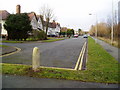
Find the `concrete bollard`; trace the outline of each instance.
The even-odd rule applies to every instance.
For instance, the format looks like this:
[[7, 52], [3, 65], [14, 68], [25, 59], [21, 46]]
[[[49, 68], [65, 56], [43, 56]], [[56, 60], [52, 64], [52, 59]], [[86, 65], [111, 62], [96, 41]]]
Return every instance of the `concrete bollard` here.
[[34, 47], [33, 49], [32, 62], [32, 69], [35, 71], [39, 70], [38, 69], [39, 66], [40, 68], [40, 52], [38, 47]]

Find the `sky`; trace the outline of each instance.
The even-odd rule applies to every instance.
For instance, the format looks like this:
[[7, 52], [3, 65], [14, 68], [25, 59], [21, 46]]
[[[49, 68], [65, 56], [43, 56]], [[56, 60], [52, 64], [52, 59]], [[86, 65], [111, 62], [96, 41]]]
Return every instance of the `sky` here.
[[[55, 16], [55, 18], [56, 22], [60, 23], [61, 27], [67, 27], [76, 30], [80, 29], [79, 28], [85, 31], [88, 31], [90, 29], [91, 25], [95, 25], [96, 23], [96, 15], [97, 17], [98, 24], [100, 22], [106, 22], [108, 17], [111, 17], [112, 9], [112, 0], [0, 0], [0, 10], [6, 10], [10, 13], [16, 13], [16, 5], [20, 4], [21, 6], [21, 11], [22, 13], [27, 12], [35, 12], [38, 16], [40, 13], [40, 9], [45, 5], [47, 5], [52, 9]], [[113, 0], [113, 11], [117, 13], [118, 1], [120, 1], [120, 0]], [[91, 13], [93, 15], [88, 15]]]

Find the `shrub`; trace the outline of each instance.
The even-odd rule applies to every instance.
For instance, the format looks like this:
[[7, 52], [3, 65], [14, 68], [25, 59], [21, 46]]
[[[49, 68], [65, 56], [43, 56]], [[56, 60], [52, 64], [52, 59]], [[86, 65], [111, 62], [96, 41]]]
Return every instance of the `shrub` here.
[[4, 26], [8, 33], [8, 39], [11, 40], [24, 40], [22, 39], [26, 40], [28, 36], [28, 31], [29, 33], [32, 29], [32, 25], [31, 27], [30, 22], [28, 15], [25, 13], [21, 13], [23, 14], [12, 14], [9, 16], [8, 17], [6, 20], [5, 24], [4, 25]]
[[34, 30], [33, 31], [33, 38], [36, 40], [45, 40], [46, 38], [47, 37], [45, 32], [44, 31]]

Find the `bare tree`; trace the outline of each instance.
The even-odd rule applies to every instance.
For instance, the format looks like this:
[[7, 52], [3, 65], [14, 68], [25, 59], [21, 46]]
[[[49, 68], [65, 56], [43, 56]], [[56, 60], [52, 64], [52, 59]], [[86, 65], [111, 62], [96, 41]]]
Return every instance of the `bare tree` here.
[[[44, 32], [45, 31], [46, 31], [46, 35], [47, 35], [49, 24], [49, 23], [54, 16], [53, 11], [51, 8], [45, 5], [42, 7], [41, 7], [40, 11], [40, 15], [42, 15], [41, 19]], [[44, 22], [44, 20], [45, 20], [45, 21]]]

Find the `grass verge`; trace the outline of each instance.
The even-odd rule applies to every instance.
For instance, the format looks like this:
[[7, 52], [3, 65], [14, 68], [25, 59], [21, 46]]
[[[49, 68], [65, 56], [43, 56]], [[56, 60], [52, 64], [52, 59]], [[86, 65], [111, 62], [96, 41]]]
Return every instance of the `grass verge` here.
[[0, 47], [3, 47], [1, 48], [6, 47], [10, 47], [6, 45], [0, 45]]
[[[107, 38], [102, 37], [98, 37], [98, 39], [99, 39], [106, 42], [111, 45], [111, 40]], [[112, 45], [116, 47], [120, 48], [120, 44], [119, 46], [118, 41], [113, 41]]]
[[53, 42], [57, 41], [64, 40], [63, 38], [61, 39], [56, 39], [44, 40], [41, 42]]
[[26, 41], [15, 41], [7, 40], [3, 40], [2, 43], [24, 43]]
[[[35, 41], [34, 42], [39, 40], [28, 39], [25, 41], [17, 41], [5, 40], [1, 41], [4, 43], [20, 43], [31, 42]], [[55, 39], [57, 38], [52, 38], [48, 37], [48, 40], [40, 40], [43, 42], [52, 42], [57, 41], [64, 40], [64, 38], [59, 38]]]
[[32, 77], [43, 78], [55, 78], [59, 79], [76, 80], [88, 82], [93, 82], [110, 83], [118, 83], [118, 76], [119, 78], [118, 71], [118, 65], [119, 63], [108, 53], [99, 45], [94, 43], [96, 42], [91, 38], [89, 36], [88, 41], [88, 57], [87, 66], [87, 70], [82, 71], [68, 70], [59, 69], [49, 68], [38, 68], [40, 69], [36, 72], [35, 73], [32, 69], [32, 66], [28, 65], [24, 65], [10, 64], [5, 63], [0, 65], [2, 65], [2, 72], [3, 74], [20, 75], [28, 76]]

